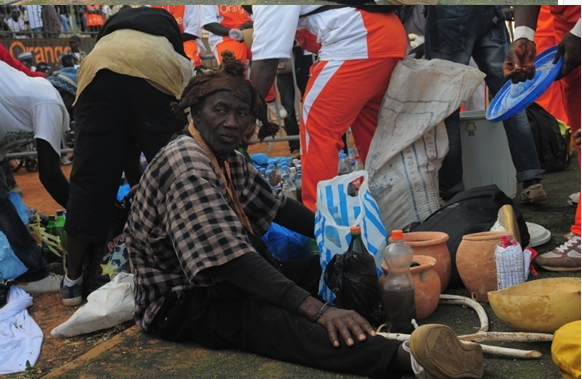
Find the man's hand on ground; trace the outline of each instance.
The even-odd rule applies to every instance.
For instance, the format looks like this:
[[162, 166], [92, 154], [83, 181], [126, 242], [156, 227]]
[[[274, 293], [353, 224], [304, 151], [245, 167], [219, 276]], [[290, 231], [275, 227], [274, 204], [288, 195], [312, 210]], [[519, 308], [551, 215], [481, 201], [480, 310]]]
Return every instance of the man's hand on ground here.
[[366, 340], [366, 334], [370, 336], [374, 336], [376, 335], [375, 331], [368, 321], [356, 312], [352, 310], [347, 310], [333, 307], [329, 307], [317, 321], [317, 323], [326, 329], [330, 340], [335, 347], [340, 347], [338, 332], [348, 346], [354, 345], [353, 335], [357, 338], [358, 341], [362, 342]]
[[511, 79], [512, 83], [524, 82], [534, 77], [535, 71], [534, 61], [536, 56], [536, 47], [535, 43], [524, 38], [515, 41], [511, 46], [507, 54], [502, 68], [505, 79]]
[[310, 321], [318, 324], [326, 329], [330, 342], [336, 347], [340, 347], [339, 337], [341, 336], [348, 346], [352, 346], [355, 342], [353, 336], [355, 336], [358, 341], [362, 342], [366, 340], [366, 334], [370, 336], [375, 336], [376, 332], [369, 322], [355, 311], [336, 308], [309, 295], [300, 305], [297, 312]]

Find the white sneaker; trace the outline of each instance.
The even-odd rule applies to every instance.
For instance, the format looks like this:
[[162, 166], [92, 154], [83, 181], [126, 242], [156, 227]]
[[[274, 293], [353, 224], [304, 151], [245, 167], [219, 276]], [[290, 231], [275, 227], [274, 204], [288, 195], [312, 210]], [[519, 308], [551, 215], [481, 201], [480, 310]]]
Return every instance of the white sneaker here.
[[61, 164], [64, 165], [70, 165], [72, 164], [69, 158], [65, 155], [66, 156], [61, 157]]
[[61, 275], [57, 275], [50, 272], [48, 276], [38, 281], [25, 283], [26, 282], [16, 282], [15, 284], [20, 288], [24, 290], [30, 294], [40, 293], [57, 292], [60, 290], [60, 283], [63, 278]]
[[568, 197], [567, 201], [570, 206], [576, 207], [578, 204], [578, 203], [580, 196], [580, 192], [576, 192], [568, 196]]
[[280, 105], [279, 105], [278, 109], [279, 111], [277, 114], [277, 106], [274, 101], [272, 102], [267, 103], [268, 110], [274, 115], [279, 118], [282, 119], [286, 118], [288, 114], [284, 107]]

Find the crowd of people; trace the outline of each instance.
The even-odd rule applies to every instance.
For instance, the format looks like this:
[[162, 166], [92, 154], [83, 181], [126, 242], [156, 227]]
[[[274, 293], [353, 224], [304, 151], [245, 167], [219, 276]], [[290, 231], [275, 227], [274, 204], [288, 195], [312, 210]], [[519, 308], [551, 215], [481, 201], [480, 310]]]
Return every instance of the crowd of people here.
[[58, 38], [61, 34], [78, 33], [96, 34], [104, 24], [106, 20], [120, 10], [129, 6], [115, 5], [1, 5], [0, 10], [0, 38]]
[[[89, 54], [80, 51], [74, 35], [62, 62], [73, 56], [73, 64], [46, 79], [30, 77], [35, 74], [13, 57], [5, 56], [0, 63], [0, 129], [0, 158], [20, 144], [36, 141], [41, 182], [50, 194], [67, 212], [68, 257], [65, 277], [50, 274], [36, 244], [9, 201], [6, 179], [0, 169], [0, 230], [6, 234], [17, 257], [30, 269], [16, 280], [28, 292], [59, 291], [64, 305], [77, 306], [83, 302], [83, 267], [93, 246], [104, 242], [122, 173], [136, 190], [125, 231], [127, 247], [135, 278], [135, 321], [143, 331], [171, 341], [191, 340], [210, 348], [234, 348], [316, 368], [375, 377], [399, 377], [403, 372], [428, 373], [437, 378], [480, 378], [485, 373], [481, 346], [459, 342], [451, 329], [443, 325], [422, 325], [405, 344], [378, 336], [369, 322], [355, 311], [337, 308], [321, 300], [316, 293], [321, 271], [318, 259], [290, 262], [274, 259], [260, 238], [274, 222], [313, 239], [317, 183], [337, 175], [338, 152], [344, 147], [344, 135], [351, 129], [360, 157], [365, 162], [382, 102], [395, 67], [406, 56], [409, 44], [404, 21], [394, 11], [372, 12], [348, 6], [293, 5], [285, 6], [172, 6], [125, 8], [104, 19], [102, 6], [82, 6], [86, 30], [97, 32], [95, 46]], [[515, 39], [510, 40], [501, 6], [474, 7], [470, 6], [443, 7], [431, 6], [425, 14], [426, 56], [467, 64], [471, 56], [487, 75], [486, 83], [494, 95], [507, 80], [522, 81], [532, 77], [538, 6], [515, 7]], [[300, 144], [290, 145], [290, 154], [301, 155], [303, 177], [302, 198], [297, 202], [274, 189], [237, 148], [248, 145], [257, 128], [260, 140], [274, 135], [280, 130], [272, 118], [295, 118], [295, 106], [290, 100], [274, 104], [274, 86], [280, 62], [293, 56], [296, 63], [307, 57], [310, 74], [301, 91]], [[560, 77], [565, 84], [566, 113], [580, 149], [580, 6], [551, 7], [561, 55], [565, 61]], [[542, 173], [527, 120], [521, 113], [504, 122], [519, 183], [523, 183], [520, 202], [529, 203], [547, 200]], [[458, 112], [445, 120], [451, 148], [440, 173], [441, 195], [445, 200], [462, 191]], [[580, 202], [569, 242], [540, 257], [546, 268], [580, 270]], [[74, 164], [68, 181], [59, 167], [63, 134], [75, 118]], [[58, 32], [31, 22], [36, 10], [26, 9], [28, 26], [20, 9], [11, 9], [9, 25], [24, 25], [33, 36]], [[200, 57], [206, 47], [201, 42], [203, 28], [211, 34], [209, 46], [220, 65], [216, 68], [202, 67]], [[139, 168], [139, 156], [142, 151], [150, 165], [143, 173]], [[101, 25], [92, 24], [90, 15], [100, 15]], [[62, 6], [23, 6], [50, 8], [58, 15]], [[454, 27], [465, 22], [468, 28]]]

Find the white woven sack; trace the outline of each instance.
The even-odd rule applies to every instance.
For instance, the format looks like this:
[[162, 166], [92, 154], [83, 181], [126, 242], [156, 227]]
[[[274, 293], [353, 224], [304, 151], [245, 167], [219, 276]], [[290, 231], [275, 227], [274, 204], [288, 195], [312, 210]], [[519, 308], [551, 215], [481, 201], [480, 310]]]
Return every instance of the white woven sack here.
[[[323, 272], [330, 261], [335, 254], [342, 254], [346, 252], [351, 241], [350, 228], [358, 225], [362, 231], [362, 239], [369, 253], [374, 256], [378, 270], [383, 259], [382, 252], [386, 245], [387, 235], [386, 230], [383, 226], [379, 208], [368, 188], [368, 173], [364, 171], [356, 171], [347, 175], [337, 176], [332, 179], [319, 182], [317, 188], [317, 198], [315, 222], [315, 235], [320, 255], [320, 262]], [[325, 284], [322, 272], [319, 295], [329, 302], [333, 302], [335, 295]], [[357, 196], [353, 197], [348, 195], [348, 184], [361, 177], [364, 178]]]
[[380, 208], [384, 226], [387, 230], [402, 229], [414, 222], [422, 222], [439, 207], [438, 170], [448, 149], [448, 140], [443, 120], [455, 110], [475, 92], [485, 75], [479, 71], [468, 66], [436, 59], [428, 61], [406, 58], [397, 65], [393, 74], [379, 114], [378, 127], [374, 135], [365, 164], [367, 170], [370, 174], [370, 189]]

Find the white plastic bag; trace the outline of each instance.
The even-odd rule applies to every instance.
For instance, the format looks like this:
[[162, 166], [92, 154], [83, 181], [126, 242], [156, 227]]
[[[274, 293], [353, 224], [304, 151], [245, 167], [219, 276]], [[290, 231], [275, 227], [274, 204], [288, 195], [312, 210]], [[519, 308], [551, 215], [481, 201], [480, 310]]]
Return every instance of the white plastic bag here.
[[[317, 188], [317, 198], [315, 220], [315, 235], [320, 255], [320, 262], [322, 269], [322, 275], [320, 280], [319, 295], [329, 302], [333, 302], [335, 295], [326, 285], [323, 276], [326, 267], [334, 255], [346, 253], [351, 239], [350, 228], [354, 226], [361, 227], [363, 241], [369, 253], [373, 255], [378, 269], [383, 261], [382, 252], [386, 245], [387, 235], [380, 216], [380, 211], [368, 187], [369, 180], [367, 171], [356, 171], [347, 175], [337, 176], [332, 179], [319, 182]], [[363, 177], [357, 196], [348, 195], [349, 184], [362, 177]]]
[[393, 74], [379, 114], [378, 127], [374, 135], [365, 164], [367, 170], [370, 174], [370, 189], [382, 212], [382, 219], [386, 230], [402, 229], [414, 222], [422, 222], [439, 207], [438, 172], [442, 161], [448, 150], [448, 140], [443, 120], [455, 110], [475, 92], [485, 75], [479, 71], [467, 66], [437, 59], [428, 61], [406, 58], [397, 65]]
[[25, 291], [16, 286], [12, 286], [9, 291], [7, 304], [0, 309], [0, 375], [23, 371], [27, 369], [27, 361], [30, 366], [34, 366], [39, 356], [43, 338], [42, 330], [30, 316], [26, 308], [33, 304], [32, 297]]
[[51, 335], [56, 338], [70, 337], [112, 327], [132, 319], [134, 309], [133, 286], [133, 274], [121, 273], [114, 277], [112, 281], [92, 292], [88, 297], [88, 302], [80, 308], [64, 323], [56, 327], [51, 331]]

